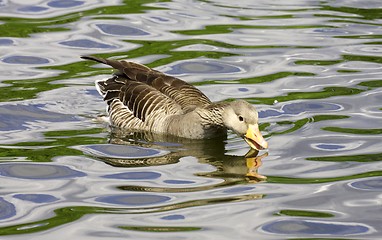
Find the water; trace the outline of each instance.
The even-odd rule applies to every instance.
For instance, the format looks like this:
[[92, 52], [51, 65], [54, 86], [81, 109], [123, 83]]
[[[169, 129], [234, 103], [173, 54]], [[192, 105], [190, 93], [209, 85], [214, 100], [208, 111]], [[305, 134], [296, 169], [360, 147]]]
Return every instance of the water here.
[[[8, 1], [0, 2], [0, 179], [0, 239], [295, 239], [382, 239], [382, 165], [381, 161], [382, 107], [382, 43], [381, 1], [229, 1], [225, 0], [205, 1], [95, 1]], [[113, 71], [105, 66], [81, 60], [79, 55], [96, 54], [105, 57], [128, 58], [191, 82], [215, 101], [242, 98], [257, 106], [260, 112], [261, 129], [270, 146], [269, 150], [260, 152], [257, 156], [248, 154], [248, 145], [233, 133], [228, 138], [200, 141], [182, 141], [176, 138], [114, 131], [96, 118], [105, 113], [105, 105], [95, 89], [93, 81], [110, 76]]]

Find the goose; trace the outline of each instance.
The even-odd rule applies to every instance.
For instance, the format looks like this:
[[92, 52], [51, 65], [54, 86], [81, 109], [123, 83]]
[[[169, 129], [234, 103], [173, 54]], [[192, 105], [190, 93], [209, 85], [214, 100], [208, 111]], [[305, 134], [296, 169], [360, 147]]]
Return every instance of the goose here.
[[97, 80], [95, 85], [98, 91], [108, 105], [107, 110], [110, 124], [116, 127], [137, 131], [144, 131], [192, 139], [208, 139], [227, 134], [227, 129], [231, 130], [239, 136], [243, 138], [252, 149], [261, 150], [268, 148], [268, 144], [263, 137], [258, 127], [258, 112], [254, 106], [243, 100], [236, 100], [229, 102], [213, 102], [197, 88], [184, 81], [137, 63], [120, 60], [108, 59], [87, 55], [80, 58], [108, 65], [117, 70], [108, 80]]

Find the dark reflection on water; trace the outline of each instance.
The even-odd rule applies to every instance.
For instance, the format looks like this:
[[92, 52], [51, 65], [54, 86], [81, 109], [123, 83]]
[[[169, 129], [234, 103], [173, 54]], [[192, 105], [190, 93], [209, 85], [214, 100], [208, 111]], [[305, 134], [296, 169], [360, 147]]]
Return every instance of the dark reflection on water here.
[[[114, 129], [113, 133], [109, 141], [114, 144], [109, 146], [114, 151], [103, 151], [102, 156], [102, 160], [115, 166], [125, 167], [140, 166], [152, 166], [166, 164], [173, 164], [179, 162], [183, 157], [192, 156], [197, 158], [199, 162], [207, 163], [217, 167], [217, 171], [206, 175], [216, 177], [246, 179], [250, 181], [261, 181], [267, 178], [258, 173], [258, 169], [262, 164], [261, 160], [269, 154], [266, 153], [259, 156], [257, 151], [250, 151], [244, 156], [227, 155], [225, 148], [225, 137], [219, 138], [203, 140], [196, 140], [179, 138], [170, 136], [160, 135], [144, 132], [130, 132], [118, 129]], [[178, 180], [171, 179], [166, 181], [166, 183], [177, 184], [185, 184], [191, 181], [178, 179]], [[161, 150], [149, 149], [136, 146], [137, 145], [150, 146], [163, 148]], [[116, 155], [120, 148], [124, 153], [125, 157]], [[99, 145], [100, 148], [105, 149], [108, 145]], [[137, 160], [137, 158], [149, 158], [146, 160]], [[134, 161], [126, 160], [126, 158], [136, 159]]]

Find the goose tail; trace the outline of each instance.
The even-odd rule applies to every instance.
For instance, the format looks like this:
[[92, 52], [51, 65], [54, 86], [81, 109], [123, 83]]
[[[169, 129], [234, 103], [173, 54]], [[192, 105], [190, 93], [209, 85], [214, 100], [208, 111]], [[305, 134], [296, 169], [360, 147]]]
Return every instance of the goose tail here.
[[81, 56], [82, 59], [95, 61], [100, 63], [107, 64], [108, 64], [106, 59], [102, 58], [89, 55], [85, 55]]

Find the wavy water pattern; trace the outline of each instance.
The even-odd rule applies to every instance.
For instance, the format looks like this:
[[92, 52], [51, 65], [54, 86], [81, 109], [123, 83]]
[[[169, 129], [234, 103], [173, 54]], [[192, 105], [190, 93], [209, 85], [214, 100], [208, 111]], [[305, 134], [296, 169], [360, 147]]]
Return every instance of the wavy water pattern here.
[[[381, 239], [382, 136], [382, 37], [381, 2], [376, 0], [294, 1], [162, 0], [67, 0], [42, 0], [38, 1], [0, 1], [0, 196], [0, 239], [296, 239]], [[254, 104], [259, 110], [260, 128], [270, 147], [267, 151], [249, 152], [245, 141], [231, 132], [227, 137], [207, 140], [187, 140], [141, 132], [130, 132], [111, 128], [99, 118], [105, 114], [105, 105], [94, 86], [94, 81], [108, 77], [113, 71], [106, 66], [81, 60], [79, 56], [88, 54], [136, 61], [190, 82], [214, 101], [229, 101], [240, 98]]]

